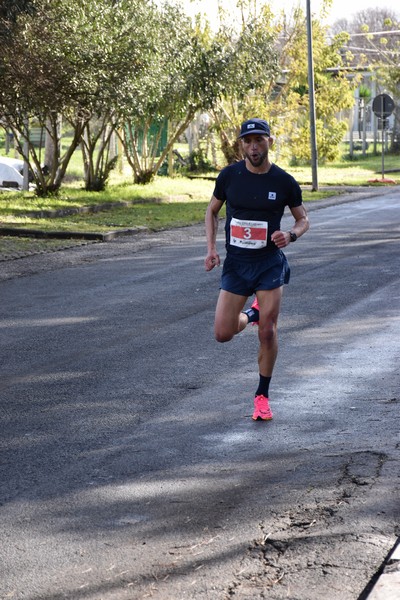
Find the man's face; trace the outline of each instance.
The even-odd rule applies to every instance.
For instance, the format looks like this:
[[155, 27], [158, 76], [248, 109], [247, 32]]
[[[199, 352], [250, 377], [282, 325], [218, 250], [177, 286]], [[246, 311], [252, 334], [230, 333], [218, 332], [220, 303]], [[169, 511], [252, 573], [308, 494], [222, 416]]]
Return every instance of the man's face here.
[[242, 138], [242, 148], [245, 158], [247, 158], [253, 167], [257, 167], [261, 166], [268, 157], [268, 153], [271, 141], [273, 140], [265, 135], [257, 134], [248, 134]]

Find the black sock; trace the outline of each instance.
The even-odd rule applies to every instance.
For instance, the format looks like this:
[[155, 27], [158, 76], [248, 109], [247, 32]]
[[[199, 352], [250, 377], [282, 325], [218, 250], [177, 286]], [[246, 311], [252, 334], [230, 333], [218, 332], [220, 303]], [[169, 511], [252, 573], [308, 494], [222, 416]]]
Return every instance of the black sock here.
[[259, 320], [259, 310], [253, 308], [249, 308], [249, 309], [242, 311], [248, 317], [248, 321], [249, 323], [254, 322], [258, 322]]
[[260, 373], [259, 385], [256, 392], [255, 396], [261, 395], [266, 396], [264, 397], [268, 398], [270, 381], [271, 381], [271, 377], [267, 377], [263, 376]]

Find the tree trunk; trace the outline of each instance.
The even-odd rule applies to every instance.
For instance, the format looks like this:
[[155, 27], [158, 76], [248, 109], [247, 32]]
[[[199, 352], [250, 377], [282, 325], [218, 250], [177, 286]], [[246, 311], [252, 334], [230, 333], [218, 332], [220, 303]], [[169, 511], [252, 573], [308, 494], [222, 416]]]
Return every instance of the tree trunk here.
[[[52, 130], [53, 126], [49, 118], [46, 119], [46, 123], [45, 130], [46, 128], [45, 141], [45, 148], [44, 167], [47, 172], [52, 172], [55, 166], [55, 162], [60, 154], [61, 137], [62, 117], [60, 114], [57, 118], [57, 123], [55, 128], [56, 136], [49, 134]], [[58, 144], [58, 148], [56, 147]]]

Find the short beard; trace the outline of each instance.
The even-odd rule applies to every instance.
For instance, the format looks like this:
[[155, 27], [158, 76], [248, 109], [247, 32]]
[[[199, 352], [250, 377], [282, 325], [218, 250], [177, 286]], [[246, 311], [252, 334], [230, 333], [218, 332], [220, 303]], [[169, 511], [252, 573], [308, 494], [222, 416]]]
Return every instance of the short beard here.
[[245, 156], [249, 161], [253, 167], [258, 167], [262, 165], [264, 161], [268, 158], [268, 150], [267, 150], [260, 154], [258, 159], [256, 162], [246, 151], [244, 154]]

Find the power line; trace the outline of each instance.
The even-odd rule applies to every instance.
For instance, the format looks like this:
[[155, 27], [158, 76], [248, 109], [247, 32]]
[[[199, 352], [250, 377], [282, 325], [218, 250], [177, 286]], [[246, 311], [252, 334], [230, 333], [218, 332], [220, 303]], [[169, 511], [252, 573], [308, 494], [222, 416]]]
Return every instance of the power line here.
[[365, 36], [376, 35], [384, 35], [399, 34], [400, 30], [386, 30], [388, 31], [364, 32], [351, 33], [344, 31], [346, 30], [341, 30], [343, 31], [339, 33], [347, 33], [351, 37]]
[[398, 56], [399, 53], [395, 51], [385, 50], [378, 48], [370, 48], [351, 46], [344, 46], [345, 49], [361, 51], [365, 53], [374, 53], [385, 54], [389, 55]]

